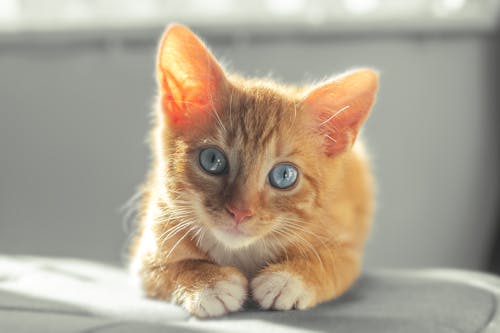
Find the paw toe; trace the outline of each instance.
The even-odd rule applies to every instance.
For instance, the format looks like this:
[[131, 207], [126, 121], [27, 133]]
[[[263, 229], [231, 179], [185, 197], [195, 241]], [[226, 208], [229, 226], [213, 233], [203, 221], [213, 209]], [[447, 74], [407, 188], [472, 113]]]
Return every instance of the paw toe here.
[[192, 295], [192, 296], [185, 304], [186, 308], [194, 315], [200, 317], [214, 317], [237, 311], [241, 309], [247, 296], [247, 281], [239, 278], [230, 278], [230, 279], [218, 282], [213, 286], [202, 290]]
[[268, 273], [264, 273], [253, 280], [251, 285], [254, 299], [264, 309], [288, 310], [295, 307], [301, 309], [307, 308], [310, 303], [312, 297], [312, 293], [305, 286], [301, 279], [287, 272], [272, 272]]

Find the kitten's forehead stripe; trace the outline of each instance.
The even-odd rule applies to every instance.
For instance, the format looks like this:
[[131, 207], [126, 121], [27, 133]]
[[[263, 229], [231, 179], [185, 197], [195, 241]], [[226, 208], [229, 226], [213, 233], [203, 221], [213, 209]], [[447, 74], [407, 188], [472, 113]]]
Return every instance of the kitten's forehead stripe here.
[[[268, 89], [255, 89], [248, 93], [244, 92], [240, 92], [239, 96], [235, 94], [231, 100], [232, 104], [229, 108], [233, 111], [228, 115], [231, 117], [230, 122], [235, 127], [230, 130], [231, 135], [235, 136], [239, 140], [230, 139], [232, 143], [239, 142], [245, 153], [245, 157], [253, 157], [264, 150], [266, 150], [280, 130], [281, 119], [285, 118], [286, 107], [282, 101], [274, 96]], [[236, 103], [235, 99], [239, 99]]]

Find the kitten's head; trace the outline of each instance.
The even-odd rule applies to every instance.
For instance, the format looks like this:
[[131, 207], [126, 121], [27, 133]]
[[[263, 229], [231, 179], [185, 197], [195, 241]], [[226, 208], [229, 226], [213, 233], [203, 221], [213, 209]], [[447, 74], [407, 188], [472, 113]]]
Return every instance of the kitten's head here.
[[189, 29], [174, 24], [166, 30], [160, 45], [157, 66], [160, 103], [157, 122], [155, 157], [165, 197], [178, 217], [211, 234], [229, 248], [244, 247], [262, 238], [285, 236], [283, 226], [287, 224], [289, 232], [320, 212], [325, 205], [331, 205], [325, 193], [331, 191], [334, 180], [339, 174], [342, 157], [353, 145], [359, 129], [369, 112], [377, 90], [377, 76], [372, 70], [358, 70], [308, 89], [285, 87], [266, 81], [246, 80], [226, 73], [199, 39]]

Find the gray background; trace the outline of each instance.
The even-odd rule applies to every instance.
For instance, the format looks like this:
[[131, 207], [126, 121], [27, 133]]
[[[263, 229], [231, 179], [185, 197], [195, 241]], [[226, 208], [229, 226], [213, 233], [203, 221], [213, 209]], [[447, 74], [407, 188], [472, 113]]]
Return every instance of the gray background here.
[[[195, 27], [220, 59], [232, 69], [251, 75], [271, 75], [286, 82], [308, 82], [358, 66], [374, 67], [381, 71], [381, 88], [377, 104], [364, 132], [372, 155], [378, 184], [378, 209], [373, 231], [367, 250], [367, 267], [417, 267], [438, 266], [485, 269], [491, 256], [498, 217], [498, 184], [499, 154], [498, 121], [499, 34], [485, 31], [343, 33], [296, 31], [260, 34], [248, 32]], [[153, 76], [156, 41], [163, 29], [159, 27], [153, 30], [40, 33], [0, 36], [0, 253], [72, 256], [115, 262], [121, 261], [129, 231], [119, 209], [133, 194], [148, 168], [148, 151], [144, 142], [148, 128], [148, 116], [155, 90]]]

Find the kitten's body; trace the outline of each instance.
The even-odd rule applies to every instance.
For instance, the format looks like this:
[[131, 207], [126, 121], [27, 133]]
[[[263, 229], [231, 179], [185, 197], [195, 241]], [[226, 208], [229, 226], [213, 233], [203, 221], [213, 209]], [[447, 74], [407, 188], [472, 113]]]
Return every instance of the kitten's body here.
[[[355, 281], [360, 271], [362, 253], [373, 211], [372, 177], [361, 141], [354, 143], [359, 127], [369, 112], [376, 89], [376, 76], [368, 70], [351, 73], [336, 81], [312, 88], [285, 87], [268, 81], [247, 80], [225, 74], [201, 43], [186, 28], [175, 26], [167, 31], [160, 46], [158, 74], [160, 93], [152, 137], [153, 165], [148, 180], [144, 185], [138, 232], [132, 247], [132, 267], [141, 277], [146, 293], [153, 297], [172, 300], [182, 304], [196, 316], [213, 316], [240, 309], [247, 296], [249, 280], [252, 297], [264, 308], [286, 309], [307, 308], [340, 295]], [[202, 147], [215, 147], [225, 153], [229, 166], [227, 173], [215, 176], [202, 171], [198, 159]], [[285, 190], [273, 189], [268, 180], [269, 170], [281, 163], [290, 163], [298, 168], [299, 174], [295, 184]], [[250, 212], [242, 221], [237, 220], [232, 207], [238, 212]]]

